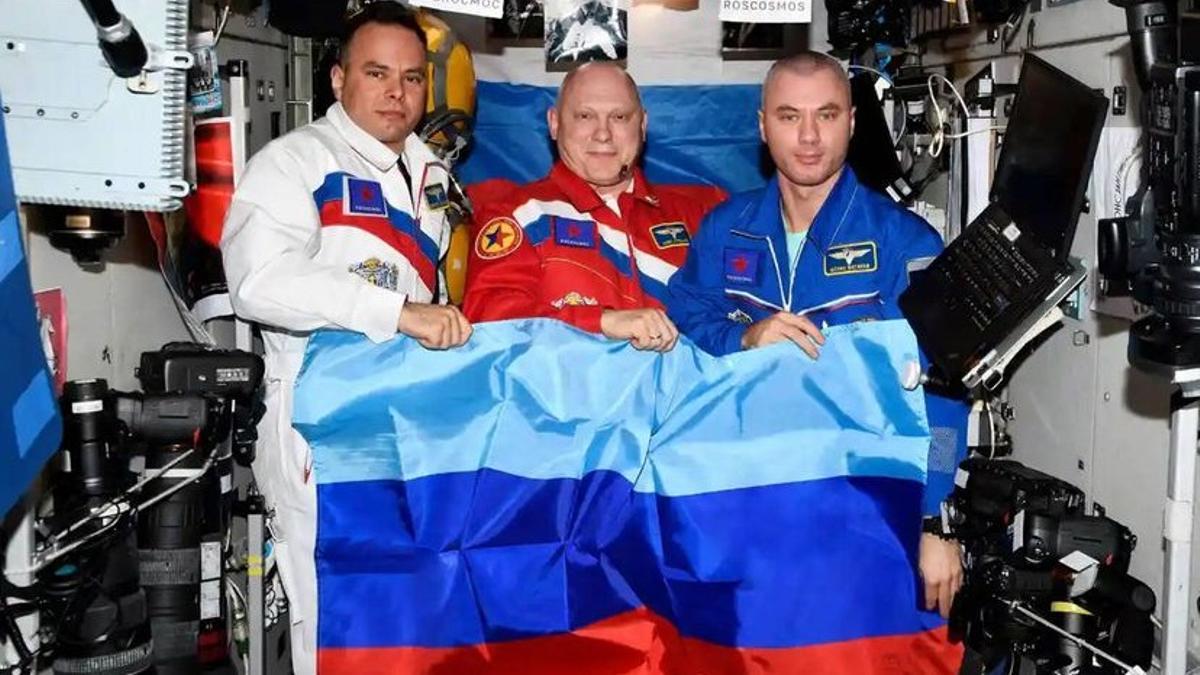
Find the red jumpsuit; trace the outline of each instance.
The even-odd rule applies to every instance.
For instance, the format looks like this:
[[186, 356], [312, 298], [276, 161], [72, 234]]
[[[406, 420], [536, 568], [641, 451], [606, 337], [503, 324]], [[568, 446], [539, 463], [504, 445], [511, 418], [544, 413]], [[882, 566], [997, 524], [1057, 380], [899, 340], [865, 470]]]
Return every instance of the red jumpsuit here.
[[591, 332], [600, 332], [600, 314], [606, 309], [664, 308], [668, 280], [685, 261], [690, 240], [705, 213], [725, 197], [721, 189], [709, 186], [650, 186], [639, 169], [634, 169], [632, 189], [618, 196], [616, 212], [588, 184], [559, 162], [544, 179], [522, 186], [494, 180], [468, 190], [475, 212], [464, 305], [465, 315], [473, 322], [517, 318], [554, 317]]

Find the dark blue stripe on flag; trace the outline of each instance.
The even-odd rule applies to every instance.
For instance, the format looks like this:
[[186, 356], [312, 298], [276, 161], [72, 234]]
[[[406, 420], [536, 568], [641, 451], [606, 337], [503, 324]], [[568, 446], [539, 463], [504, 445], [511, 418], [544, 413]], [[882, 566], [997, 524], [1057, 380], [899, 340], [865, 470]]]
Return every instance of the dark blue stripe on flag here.
[[634, 492], [627, 478], [601, 470], [576, 479], [532, 480], [486, 469], [403, 481], [368, 481], [319, 485], [320, 647], [451, 646], [541, 636], [572, 630], [643, 605], [669, 619], [683, 635], [738, 647], [791, 647], [921, 631], [937, 623], [915, 610], [917, 599], [914, 565], [921, 483], [887, 478], [839, 478], [677, 497]]

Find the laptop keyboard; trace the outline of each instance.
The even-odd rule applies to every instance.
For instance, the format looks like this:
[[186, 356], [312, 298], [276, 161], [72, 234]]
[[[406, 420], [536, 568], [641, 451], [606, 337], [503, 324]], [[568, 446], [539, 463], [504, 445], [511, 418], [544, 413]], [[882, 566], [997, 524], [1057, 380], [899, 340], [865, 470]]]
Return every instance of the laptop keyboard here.
[[1035, 267], [1005, 235], [998, 223], [985, 215], [977, 220], [979, 226], [964, 233], [945, 254], [945, 263], [938, 270], [942, 282], [959, 301], [959, 307], [979, 330], [983, 331], [1015, 302], [1024, 305], [1030, 296], [1030, 286], [1037, 285], [1042, 278]]

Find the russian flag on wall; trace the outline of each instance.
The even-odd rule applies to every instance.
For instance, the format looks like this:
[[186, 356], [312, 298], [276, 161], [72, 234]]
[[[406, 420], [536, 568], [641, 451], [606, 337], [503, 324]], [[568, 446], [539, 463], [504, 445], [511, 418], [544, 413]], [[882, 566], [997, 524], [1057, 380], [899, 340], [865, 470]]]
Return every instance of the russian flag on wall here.
[[480, 324], [468, 346], [447, 352], [429, 352], [407, 338], [376, 345], [355, 334], [331, 332], [314, 335], [296, 390], [294, 423], [312, 447], [318, 498], [318, 660], [320, 673], [724, 674], [728, 673], [919, 674], [956, 672], [958, 650], [947, 645], [937, 617], [919, 610], [915, 560], [929, 436], [921, 391], [903, 391], [897, 374], [918, 355], [914, 337], [902, 322], [861, 323], [831, 328], [820, 360], [812, 361], [787, 344], [714, 359], [683, 341], [667, 355], [640, 352], [546, 319]]
[[[772, 168], [759, 136], [756, 118], [761, 86], [741, 84], [737, 85], [660, 85], [639, 87], [649, 119], [648, 132], [641, 165], [651, 183], [669, 185], [716, 185], [731, 193], [762, 187]], [[460, 181], [469, 186], [497, 178], [524, 184], [547, 175], [553, 163], [553, 149], [546, 121], [546, 110], [554, 104], [556, 88], [481, 80], [477, 85], [477, 117], [470, 153], [456, 172]]]

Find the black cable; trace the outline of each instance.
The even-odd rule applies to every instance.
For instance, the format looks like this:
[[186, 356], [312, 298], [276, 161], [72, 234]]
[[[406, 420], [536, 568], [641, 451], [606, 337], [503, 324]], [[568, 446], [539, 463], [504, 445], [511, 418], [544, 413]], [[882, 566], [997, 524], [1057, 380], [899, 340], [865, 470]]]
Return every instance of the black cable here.
[[13, 614], [9, 610], [6, 591], [0, 591], [0, 618], [11, 643], [16, 650], [20, 659], [17, 666], [22, 668], [33, 662], [33, 654], [26, 643]]
[[98, 32], [100, 50], [113, 72], [120, 77], [128, 78], [138, 75], [149, 60], [147, 48], [133, 24], [114, 7], [111, 0], [80, 0]]
[[[0, 575], [0, 598], [0, 625], [7, 634], [20, 659], [15, 668], [21, 670], [33, 663], [34, 657], [24, 639], [13, 612], [8, 605], [8, 598], [11, 591], [23, 590], [9, 581], [4, 575]], [[5, 569], [7, 565], [7, 558], [4, 552], [0, 549], [0, 569]], [[24, 593], [12, 592], [17, 598], [26, 594]], [[28, 596], [20, 599], [29, 600]]]
[[97, 25], [101, 27], [111, 28], [120, 22], [121, 16], [114, 6], [111, 0], [80, 0], [88, 14]]

